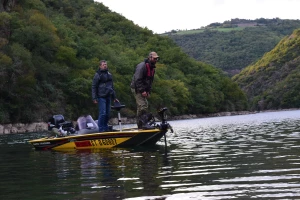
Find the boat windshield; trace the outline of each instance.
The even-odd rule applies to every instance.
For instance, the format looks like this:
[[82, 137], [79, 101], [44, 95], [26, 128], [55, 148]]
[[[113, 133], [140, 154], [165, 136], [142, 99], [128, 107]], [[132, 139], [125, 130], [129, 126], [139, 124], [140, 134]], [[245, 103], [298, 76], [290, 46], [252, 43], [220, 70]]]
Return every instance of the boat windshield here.
[[83, 116], [79, 117], [77, 121], [78, 127], [79, 130], [84, 129], [98, 129], [98, 126], [90, 115], [86, 115], [88, 116]]

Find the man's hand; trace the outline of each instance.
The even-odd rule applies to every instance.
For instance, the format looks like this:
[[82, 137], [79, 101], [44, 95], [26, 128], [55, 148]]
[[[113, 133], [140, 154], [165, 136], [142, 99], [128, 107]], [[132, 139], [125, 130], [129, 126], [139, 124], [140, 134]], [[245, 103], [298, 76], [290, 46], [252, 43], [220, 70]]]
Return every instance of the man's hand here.
[[143, 98], [144, 97], [148, 97], [149, 95], [149, 93], [145, 91], [142, 93]]
[[97, 100], [93, 100], [93, 103], [96, 104], [99, 102]]

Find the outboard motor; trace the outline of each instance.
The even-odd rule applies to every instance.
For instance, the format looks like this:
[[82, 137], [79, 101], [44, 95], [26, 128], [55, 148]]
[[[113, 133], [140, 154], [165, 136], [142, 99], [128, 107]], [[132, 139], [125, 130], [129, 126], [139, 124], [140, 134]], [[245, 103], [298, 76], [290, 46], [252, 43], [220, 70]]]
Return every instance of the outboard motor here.
[[[53, 115], [53, 116], [49, 118], [48, 123], [48, 130], [51, 131], [55, 132], [57, 135], [62, 136], [68, 135], [76, 132], [75, 131], [75, 130], [72, 122], [68, 121], [65, 121], [64, 116], [60, 114], [56, 115]], [[52, 129], [55, 128], [54, 130]]]

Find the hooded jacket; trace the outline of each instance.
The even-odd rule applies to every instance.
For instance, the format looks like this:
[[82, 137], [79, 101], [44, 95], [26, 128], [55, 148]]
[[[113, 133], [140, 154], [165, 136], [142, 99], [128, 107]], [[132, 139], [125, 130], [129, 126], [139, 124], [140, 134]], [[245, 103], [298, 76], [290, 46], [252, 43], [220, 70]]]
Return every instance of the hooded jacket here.
[[115, 91], [114, 91], [112, 75], [113, 74], [109, 73], [107, 69], [104, 70], [98, 69], [94, 76], [92, 83], [92, 96], [93, 100], [97, 100], [99, 98], [103, 98], [110, 97], [113, 99], [115, 99]]
[[154, 79], [155, 69], [156, 66], [150, 63], [148, 59], [145, 59], [144, 62], [139, 63], [136, 67], [135, 72], [133, 76], [132, 81], [130, 87], [134, 89], [135, 89], [136, 93], [142, 93], [145, 91], [150, 93], [152, 88], [152, 84]]

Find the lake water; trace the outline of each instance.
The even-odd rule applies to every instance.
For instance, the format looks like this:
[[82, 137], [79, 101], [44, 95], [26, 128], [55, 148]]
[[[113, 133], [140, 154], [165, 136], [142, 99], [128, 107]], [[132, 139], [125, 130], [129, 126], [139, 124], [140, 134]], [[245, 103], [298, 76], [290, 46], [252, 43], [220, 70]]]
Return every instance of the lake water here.
[[156, 146], [149, 148], [123, 149], [109, 149], [96, 152], [85, 151], [71, 152], [36, 151], [26, 141], [46, 135], [46, 133], [0, 135], [0, 199], [7, 200], [95, 200], [106, 199], [155, 200], [216, 199], [300, 199], [300, 110], [294, 111], [268, 112], [246, 115], [220, 117], [173, 121], [168, 122], [174, 127], [174, 133], [167, 133], [167, 148], [165, 148], [163, 139]]

